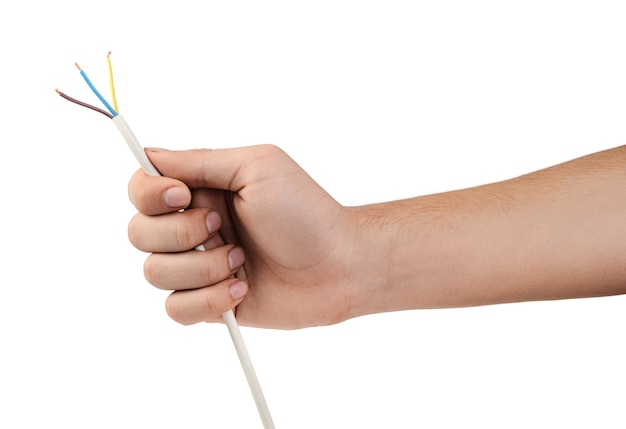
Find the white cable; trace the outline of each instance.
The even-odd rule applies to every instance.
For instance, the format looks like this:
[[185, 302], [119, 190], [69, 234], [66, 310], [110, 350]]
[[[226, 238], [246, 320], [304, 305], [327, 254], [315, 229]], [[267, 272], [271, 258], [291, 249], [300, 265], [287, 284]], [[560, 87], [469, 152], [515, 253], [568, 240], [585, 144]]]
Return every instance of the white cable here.
[[[238, 356], [260, 416], [265, 429], [274, 429], [274, 424], [272, 419], [263, 393], [250, 358], [233, 311], [230, 310], [222, 315], [229, 332]], [[118, 115], [111, 119], [121, 134], [135, 157], [144, 171], [151, 176], [160, 176], [159, 172], [150, 161], [145, 152], [132, 131], [122, 116]], [[200, 250], [206, 250], [201, 244], [195, 249]]]

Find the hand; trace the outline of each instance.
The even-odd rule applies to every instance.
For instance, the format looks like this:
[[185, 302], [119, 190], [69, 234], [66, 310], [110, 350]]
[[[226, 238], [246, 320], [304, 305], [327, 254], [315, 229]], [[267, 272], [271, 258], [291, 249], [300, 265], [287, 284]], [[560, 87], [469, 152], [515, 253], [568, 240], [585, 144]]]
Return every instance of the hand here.
[[[153, 253], [147, 258], [144, 269], [147, 280], [156, 287], [174, 291], [166, 301], [167, 312], [175, 320], [184, 324], [221, 320], [221, 314], [237, 305], [236, 314], [239, 324], [287, 329], [336, 323], [350, 317], [350, 254], [351, 231], [354, 227], [350, 212], [335, 201], [321, 188], [286, 154], [275, 146], [264, 145], [237, 149], [174, 151], [147, 149], [147, 155], [164, 177], [151, 177], [138, 170], [129, 183], [129, 197], [139, 212], [129, 223], [129, 240], [140, 250]], [[207, 251], [192, 250], [203, 243]], [[239, 279], [231, 277], [239, 271]]]
[[[148, 155], [164, 177], [149, 177], [138, 171], [130, 181], [130, 197], [140, 213], [129, 224], [129, 238], [138, 249], [153, 253], [145, 263], [146, 278], [157, 287], [174, 291], [165, 305], [171, 317], [184, 324], [219, 320], [219, 315], [236, 306], [240, 324], [277, 328], [295, 328], [336, 323], [360, 315], [409, 309], [471, 306], [510, 302], [621, 294], [626, 292], [626, 228], [622, 218], [626, 204], [625, 146], [604, 151], [502, 182], [438, 194], [358, 207], [344, 207], [337, 203], [282, 151], [270, 145], [245, 148], [173, 152], [149, 150]], [[202, 243], [207, 252], [190, 250]]]

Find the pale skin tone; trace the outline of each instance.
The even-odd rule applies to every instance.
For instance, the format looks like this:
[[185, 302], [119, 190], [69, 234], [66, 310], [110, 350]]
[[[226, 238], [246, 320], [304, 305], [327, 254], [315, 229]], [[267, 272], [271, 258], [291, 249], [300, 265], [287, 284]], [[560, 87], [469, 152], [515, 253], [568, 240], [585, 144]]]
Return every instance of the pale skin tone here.
[[[516, 178], [479, 187], [359, 207], [347, 207], [334, 200], [283, 151], [273, 146], [263, 145], [233, 149], [178, 151], [147, 149], [148, 156], [164, 177], [151, 177], [138, 170], [129, 183], [130, 199], [140, 212], [129, 223], [129, 238], [135, 247], [150, 254], [144, 268], [146, 278], [153, 286], [172, 291], [165, 304], [169, 316], [183, 324], [220, 321], [222, 313], [234, 308], [240, 325], [287, 329], [332, 324], [367, 314], [414, 309], [472, 306], [514, 302], [626, 294], [626, 146], [603, 151]], [[193, 250], [202, 243], [207, 251]]]

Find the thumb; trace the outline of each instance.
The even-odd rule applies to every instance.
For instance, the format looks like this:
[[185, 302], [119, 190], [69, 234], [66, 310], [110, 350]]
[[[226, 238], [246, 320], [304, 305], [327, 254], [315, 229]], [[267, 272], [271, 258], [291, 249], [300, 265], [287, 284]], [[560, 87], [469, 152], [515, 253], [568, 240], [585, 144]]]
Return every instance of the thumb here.
[[198, 149], [178, 151], [170, 151], [161, 149], [147, 148], [146, 153], [151, 161], [163, 176], [174, 178], [183, 182], [191, 188], [212, 188], [238, 192], [248, 184], [261, 180], [269, 175], [278, 163], [277, 157], [287, 156], [283, 151], [272, 145], [253, 146], [224, 149]]

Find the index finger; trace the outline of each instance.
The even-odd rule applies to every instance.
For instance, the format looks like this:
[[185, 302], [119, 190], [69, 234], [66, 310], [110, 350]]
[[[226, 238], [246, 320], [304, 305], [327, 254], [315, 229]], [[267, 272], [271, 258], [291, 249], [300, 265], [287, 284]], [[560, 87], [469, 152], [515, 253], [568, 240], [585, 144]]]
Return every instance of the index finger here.
[[174, 212], [187, 207], [191, 201], [191, 193], [187, 186], [179, 180], [162, 176], [148, 176], [143, 170], [139, 170], [134, 173], [129, 182], [128, 187], [128, 192], [130, 200], [138, 211], [146, 215], [156, 215]]

